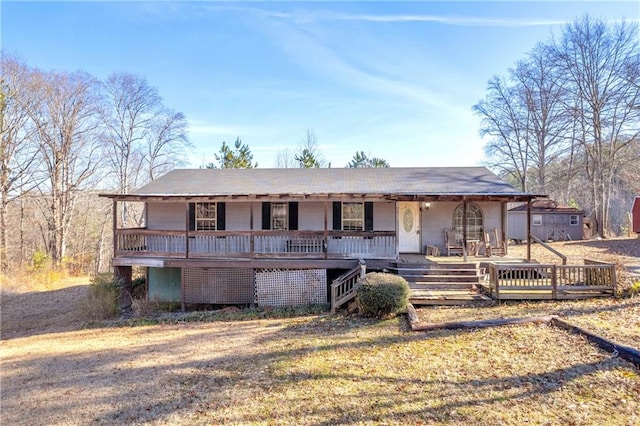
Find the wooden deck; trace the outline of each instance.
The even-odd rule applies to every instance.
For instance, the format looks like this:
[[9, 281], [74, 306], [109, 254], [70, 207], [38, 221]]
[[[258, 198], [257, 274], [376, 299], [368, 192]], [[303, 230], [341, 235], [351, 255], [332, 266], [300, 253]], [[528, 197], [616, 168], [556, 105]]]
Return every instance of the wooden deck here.
[[616, 292], [615, 266], [585, 259], [585, 265], [542, 265], [535, 263], [527, 263], [525, 259], [504, 257], [468, 257], [466, 263], [458, 256], [438, 257], [415, 254], [401, 254], [394, 271], [408, 280], [411, 289], [410, 302], [416, 305], [454, 305], [486, 303], [503, 300], [547, 300], [580, 299], [615, 296]]

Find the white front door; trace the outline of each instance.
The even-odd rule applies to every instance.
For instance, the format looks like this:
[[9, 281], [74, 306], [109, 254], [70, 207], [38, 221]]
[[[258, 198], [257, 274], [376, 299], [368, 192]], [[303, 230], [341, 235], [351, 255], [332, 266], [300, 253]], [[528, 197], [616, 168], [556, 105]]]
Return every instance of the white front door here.
[[409, 253], [417, 253], [421, 252], [420, 241], [420, 211], [419, 209], [420, 203], [416, 202], [400, 202], [399, 205], [398, 227], [399, 239], [399, 251]]

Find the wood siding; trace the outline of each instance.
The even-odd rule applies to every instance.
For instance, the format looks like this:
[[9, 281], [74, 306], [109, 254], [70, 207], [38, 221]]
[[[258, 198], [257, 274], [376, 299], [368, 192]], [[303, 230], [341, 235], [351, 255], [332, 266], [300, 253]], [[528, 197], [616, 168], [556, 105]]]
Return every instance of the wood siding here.
[[[429, 209], [425, 208], [423, 202], [421, 207], [422, 211], [422, 241], [423, 247], [428, 245], [438, 247], [441, 253], [446, 253], [445, 238], [444, 230], [453, 228], [454, 222], [454, 210], [461, 204], [458, 202], [439, 202], [435, 203], [431, 203]], [[501, 202], [476, 202], [482, 213], [484, 231], [491, 231], [495, 229], [501, 232], [503, 220], [502, 216]]]
[[[185, 230], [186, 224], [186, 203], [171, 203], [157, 202], [147, 204], [147, 217], [148, 222], [147, 229], [152, 230]], [[253, 230], [262, 230], [262, 202], [256, 201], [254, 202], [226, 202], [226, 222], [225, 231], [251, 231], [251, 209], [253, 209]], [[305, 231], [323, 231], [325, 226], [325, 202], [310, 201], [298, 203], [298, 230]], [[396, 231], [395, 202], [373, 202], [373, 212], [374, 231]], [[330, 230], [333, 219], [332, 202], [328, 202], [328, 222]]]
[[149, 203], [147, 203], [147, 229], [152, 230], [166, 230], [170, 231], [174, 230], [178, 231], [179, 230], [184, 231], [186, 228], [186, 215], [187, 203]]
[[[543, 241], [554, 240], [579, 240], [583, 239], [583, 215], [579, 212], [539, 212], [532, 209], [532, 220], [531, 231], [533, 235]], [[509, 211], [508, 216], [507, 238], [522, 241], [527, 240], [527, 213], [518, 211]], [[537, 225], [533, 223], [533, 217], [539, 214], [542, 218], [542, 225]], [[578, 216], [578, 225], [571, 225], [570, 220], [571, 216]]]

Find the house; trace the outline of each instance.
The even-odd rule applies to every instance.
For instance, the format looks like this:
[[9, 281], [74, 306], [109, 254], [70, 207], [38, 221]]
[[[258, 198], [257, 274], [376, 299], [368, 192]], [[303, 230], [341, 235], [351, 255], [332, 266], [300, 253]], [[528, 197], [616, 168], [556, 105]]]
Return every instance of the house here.
[[[395, 264], [403, 253], [423, 253], [426, 247], [445, 253], [445, 230], [453, 230], [466, 258], [467, 244], [481, 241], [484, 230], [495, 230], [503, 236], [506, 230], [506, 203], [511, 202], [530, 202], [536, 196], [520, 192], [483, 167], [438, 167], [434, 168], [325, 169], [190, 169], [174, 170], [129, 194], [100, 194], [113, 200], [114, 231], [114, 267], [117, 276], [126, 283], [130, 282], [132, 266], [146, 267], [149, 299], [190, 304], [252, 304], [275, 306], [328, 302], [328, 285], [332, 279], [364, 262], [370, 269], [385, 269]], [[121, 227], [117, 219], [125, 206], [135, 202], [144, 208], [144, 225], [139, 228]]]
[[[533, 201], [530, 205], [531, 221], [531, 234], [541, 240], [546, 241], [580, 240], [583, 239], [583, 220], [584, 212], [576, 208], [561, 205], [552, 200], [543, 199]], [[507, 238], [520, 241], [527, 240], [527, 223], [528, 211], [527, 204], [522, 204], [508, 210], [508, 217]]]

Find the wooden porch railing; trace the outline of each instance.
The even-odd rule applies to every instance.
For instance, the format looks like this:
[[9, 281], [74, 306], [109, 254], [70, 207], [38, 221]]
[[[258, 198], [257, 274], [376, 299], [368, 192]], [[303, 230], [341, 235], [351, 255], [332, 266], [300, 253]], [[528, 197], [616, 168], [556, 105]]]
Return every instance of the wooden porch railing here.
[[543, 241], [533, 235], [530, 235], [531, 239], [539, 244], [543, 247], [551, 252], [561, 258], [562, 262], [562, 266], [567, 264], [567, 257], [563, 254], [552, 247]]
[[144, 256], [183, 257], [186, 250], [186, 237], [184, 232], [180, 231], [164, 231], [161, 233], [141, 228], [118, 229], [115, 234], [116, 244], [116, 256], [125, 256], [129, 255]]
[[331, 285], [331, 313], [334, 314], [337, 308], [355, 297], [356, 293], [356, 284], [358, 280], [366, 274], [366, 265], [362, 260], [359, 265], [334, 280]]
[[369, 258], [392, 259], [396, 257], [396, 236], [394, 231], [364, 231], [358, 232], [344, 231], [305, 231], [173, 231], [151, 230], [140, 228], [116, 229], [116, 256], [147, 256], [181, 258], [251, 257], [314, 258]]
[[616, 295], [617, 289], [615, 270], [615, 265], [585, 259], [585, 265], [522, 264], [500, 264], [494, 263], [489, 265], [489, 293], [498, 300], [505, 299], [556, 299], [579, 298], [605, 294]]

